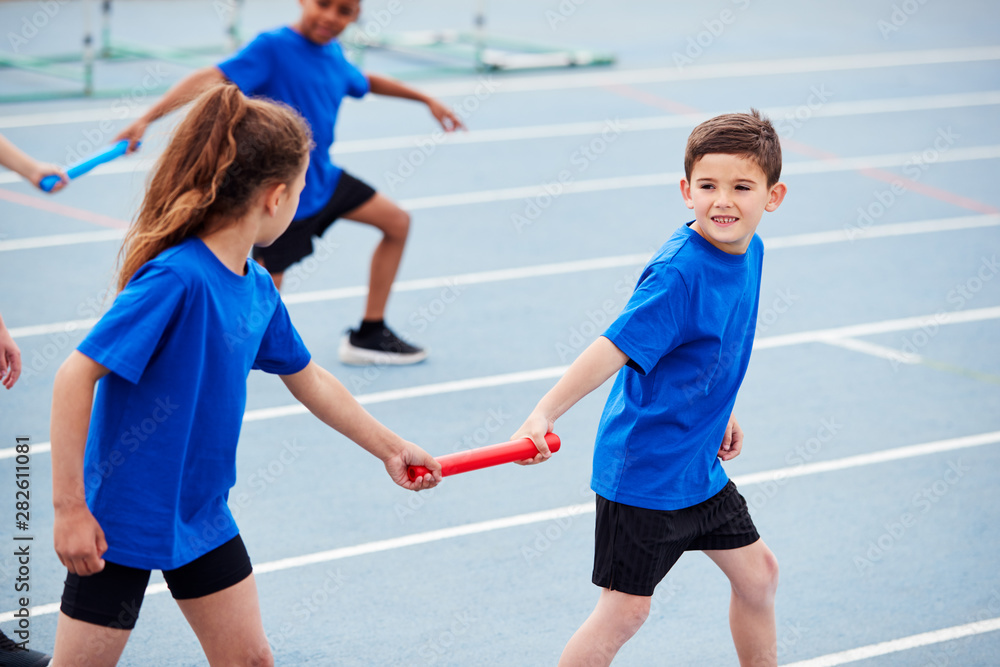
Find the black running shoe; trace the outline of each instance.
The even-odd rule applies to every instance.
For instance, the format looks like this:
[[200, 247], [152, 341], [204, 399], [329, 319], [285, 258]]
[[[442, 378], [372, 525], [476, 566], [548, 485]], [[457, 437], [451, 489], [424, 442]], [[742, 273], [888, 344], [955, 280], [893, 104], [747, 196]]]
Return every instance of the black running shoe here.
[[405, 365], [419, 363], [427, 358], [428, 352], [401, 339], [386, 326], [382, 326], [363, 336], [356, 330], [350, 328], [340, 343], [339, 358], [345, 364], [362, 366], [373, 365]]
[[9, 638], [0, 630], [0, 667], [47, 667], [52, 657], [39, 651], [24, 648]]

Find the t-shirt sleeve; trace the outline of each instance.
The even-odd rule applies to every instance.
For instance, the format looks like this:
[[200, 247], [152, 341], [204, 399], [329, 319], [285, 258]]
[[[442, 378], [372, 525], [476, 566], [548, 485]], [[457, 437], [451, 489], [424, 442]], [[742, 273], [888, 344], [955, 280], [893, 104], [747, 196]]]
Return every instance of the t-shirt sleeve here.
[[603, 334], [629, 357], [628, 366], [644, 375], [652, 369], [660, 359], [680, 344], [683, 340], [689, 304], [689, 293], [680, 272], [668, 264], [658, 263], [646, 269], [624, 310]]
[[368, 78], [365, 74], [346, 58], [340, 45], [336, 43], [337, 56], [340, 61], [340, 68], [347, 80], [346, 95], [359, 99], [370, 92], [370, 83]]
[[182, 307], [186, 290], [184, 283], [177, 275], [165, 267], [146, 265], [139, 270], [125, 288], [117, 297], [109, 310], [97, 323], [77, 348], [80, 352], [131, 383], [138, 383], [149, 362], [160, 347], [163, 336]]
[[242, 91], [246, 96], [253, 96], [261, 90], [271, 76], [273, 63], [271, 41], [266, 34], [261, 34], [233, 56], [217, 65], [224, 75]]
[[311, 356], [291, 321], [283, 301], [279, 297], [277, 305], [263, 337], [252, 368], [279, 375], [288, 375], [296, 373], [305, 368], [311, 360]]

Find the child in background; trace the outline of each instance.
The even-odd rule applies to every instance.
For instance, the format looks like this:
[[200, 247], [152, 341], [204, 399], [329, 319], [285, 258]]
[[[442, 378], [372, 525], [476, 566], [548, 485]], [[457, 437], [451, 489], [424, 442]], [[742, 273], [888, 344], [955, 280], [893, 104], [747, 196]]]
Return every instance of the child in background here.
[[425, 360], [428, 352], [399, 338], [384, 322], [386, 303], [404, 252], [411, 217], [393, 202], [332, 163], [330, 153], [338, 111], [344, 96], [359, 98], [369, 92], [423, 102], [447, 132], [464, 127], [458, 117], [440, 102], [389, 78], [370, 74], [366, 76], [346, 60], [336, 37], [359, 16], [361, 0], [300, 0], [302, 15], [293, 25], [260, 34], [236, 55], [214, 67], [199, 69], [173, 86], [157, 104], [116, 138], [139, 142], [149, 124], [192, 99], [207, 88], [229, 79], [248, 96], [260, 96], [286, 103], [303, 115], [311, 126], [315, 143], [303, 193], [293, 221], [287, 232], [269, 247], [254, 247], [254, 256], [269, 272], [280, 289], [284, 271], [313, 252], [313, 237], [319, 238], [340, 217], [377, 227], [384, 235], [372, 254], [368, 295], [363, 318], [358, 328], [349, 330], [340, 343], [339, 356], [343, 363], [359, 365], [411, 364]]
[[551, 456], [543, 438], [568, 409], [617, 372], [597, 433], [591, 487], [598, 494], [593, 583], [603, 589], [594, 611], [569, 641], [558, 664], [565, 666], [606, 666], [647, 619], [654, 590], [684, 551], [703, 550], [731, 581], [730, 627], [742, 666], [776, 666], [775, 594], [778, 581], [777, 561], [757, 533], [744, 500], [720, 464], [740, 454], [744, 436], [732, 412], [749, 360], [755, 331], [764, 245], [755, 232], [764, 212], [777, 210], [787, 190], [779, 181], [781, 166], [780, 140], [770, 122], [753, 109], [750, 114], [726, 114], [702, 123], [690, 134], [685, 155], [685, 177], [680, 184], [682, 195], [696, 220], [678, 229], [647, 265], [626, 308], [608, 330], [580, 355], [550, 392], [544, 396], [514, 438], [531, 436], [540, 453], [526, 464], [540, 462]]
[[[430, 488], [440, 480], [440, 466], [419, 447], [400, 438], [368, 414], [333, 376], [312, 362], [267, 272], [247, 258], [252, 245], [266, 247], [282, 234], [292, 220], [305, 180], [311, 142], [307, 123], [290, 108], [264, 101], [249, 100], [233, 85], [220, 85], [204, 94], [178, 128], [157, 165], [137, 219], [127, 233], [120, 255], [119, 294], [111, 307], [56, 373], [51, 424], [55, 550], [68, 571], [57, 629], [53, 667], [75, 666], [84, 655], [94, 664], [115, 665], [134, 626], [152, 568], [159, 569], [212, 664], [273, 664], [263, 627], [250, 561], [226, 501], [236, 480], [235, 453], [246, 401], [246, 377], [252, 368], [279, 375], [293, 395], [316, 416], [382, 460], [393, 482], [413, 491]], [[410, 463], [427, 466], [432, 473], [410, 483], [405, 471]]]

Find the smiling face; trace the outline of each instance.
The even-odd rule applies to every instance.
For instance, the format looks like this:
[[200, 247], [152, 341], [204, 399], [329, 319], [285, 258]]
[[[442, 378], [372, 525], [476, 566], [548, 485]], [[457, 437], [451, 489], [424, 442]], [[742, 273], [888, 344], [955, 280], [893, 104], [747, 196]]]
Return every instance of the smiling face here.
[[729, 254], [745, 254], [764, 212], [776, 210], [785, 196], [786, 188], [781, 182], [768, 187], [766, 175], [756, 162], [739, 156], [720, 153], [708, 153], [698, 159], [691, 171], [691, 180], [682, 179], [680, 185], [686, 205], [695, 211], [695, 221], [691, 228], [717, 248]]
[[302, 7], [302, 14], [298, 22], [292, 26], [295, 30], [314, 43], [323, 45], [328, 43], [339, 35], [349, 24], [357, 19], [360, 12], [360, 0], [299, 0]]

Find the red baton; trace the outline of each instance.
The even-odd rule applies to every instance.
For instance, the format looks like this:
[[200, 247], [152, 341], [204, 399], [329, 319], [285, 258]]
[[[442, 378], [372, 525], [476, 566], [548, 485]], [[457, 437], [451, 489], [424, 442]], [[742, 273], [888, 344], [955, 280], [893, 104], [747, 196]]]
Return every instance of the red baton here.
[[[517, 440], [454, 453], [435, 458], [442, 466], [441, 475], [447, 476], [511, 462], [533, 458], [539, 452], [530, 437]], [[410, 481], [414, 481], [417, 477], [431, 473], [425, 466], [409, 466], [407, 472]], [[548, 433], [544, 438], [551, 452], [559, 451], [561, 443], [560, 439], [555, 433]]]

